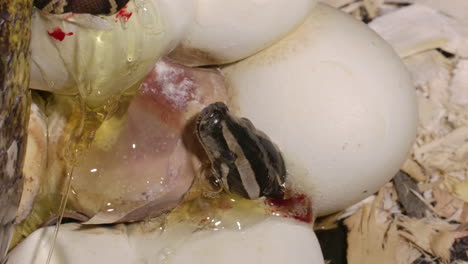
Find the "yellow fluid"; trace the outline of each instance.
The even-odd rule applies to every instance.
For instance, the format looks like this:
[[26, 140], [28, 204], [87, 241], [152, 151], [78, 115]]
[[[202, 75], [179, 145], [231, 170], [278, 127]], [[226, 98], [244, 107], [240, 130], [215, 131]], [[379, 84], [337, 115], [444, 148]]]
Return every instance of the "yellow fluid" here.
[[[42, 179], [40, 192], [36, 198], [31, 214], [26, 220], [16, 226], [12, 243], [10, 249], [17, 245], [20, 241], [40, 227], [49, 218], [54, 215], [59, 215], [58, 227], [61, 219], [65, 212], [73, 212], [73, 209], [67, 207], [67, 200], [70, 194], [74, 168], [79, 165], [79, 158], [86, 153], [95, 138], [96, 132], [101, 126], [106, 124], [107, 120], [115, 120], [123, 117], [125, 110], [132, 98], [132, 92], [120, 97], [112, 97], [99, 107], [95, 108], [91, 108], [86, 104], [86, 100], [79, 96], [71, 96], [51, 95], [46, 93], [42, 93], [45, 103], [44, 107], [46, 114], [49, 118], [59, 119], [63, 124], [61, 132], [59, 136], [48, 135], [49, 147], [53, 136], [57, 141], [52, 149], [48, 151], [47, 155], [57, 155], [51, 159], [48, 159], [48, 170], [44, 179]], [[58, 169], [53, 167], [50, 161], [55, 159], [63, 165]], [[54, 133], [48, 128], [48, 133]]]
[[[81, 156], [86, 155], [86, 153], [95, 138], [96, 132], [104, 122], [112, 117], [121, 104], [120, 96], [112, 96], [103, 104], [95, 108], [91, 108], [82, 97], [77, 96], [73, 98], [75, 100], [74, 105], [79, 107], [81, 114], [82, 112], [81, 118], [78, 118], [75, 129], [70, 132], [71, 137], [65, 146], [64, 158], [65, 164], [65, 176], [62, 195], [58, 209], [59, 216], [54, 233], [51, 249], [50, 249], [46, 263], [49, 264], [55, 247], [55, 244], [63, 216], [67, 208], [67, 201], [70, 194], [73, 177], [73, 172], [75, 167], [79, 166], [78, 162]], [[121, 101], [123, 102], [131, 101], [128, 97]]]

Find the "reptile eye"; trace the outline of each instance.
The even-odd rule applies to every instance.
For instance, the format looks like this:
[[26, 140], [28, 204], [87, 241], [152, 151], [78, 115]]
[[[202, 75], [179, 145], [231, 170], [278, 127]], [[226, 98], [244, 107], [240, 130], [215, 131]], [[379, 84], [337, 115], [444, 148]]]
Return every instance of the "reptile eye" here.
[[210, 116], [210, 123], [212, 126], [217, 125], [220, 121], [219, 115], [215, 113], [212, 113]]

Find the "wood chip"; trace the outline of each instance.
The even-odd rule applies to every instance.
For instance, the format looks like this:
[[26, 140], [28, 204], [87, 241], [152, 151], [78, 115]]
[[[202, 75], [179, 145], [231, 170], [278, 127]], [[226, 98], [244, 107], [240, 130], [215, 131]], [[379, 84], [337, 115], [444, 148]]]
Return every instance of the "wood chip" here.
[[411, 5], [398, 10], [376, 18], [368, 25], [373, 29], [388, 42], [389, 42], [401, 57], [407, 57], [423, 51], [439, 48], [443, 48], [450, 52], [456, 52], [460, 44], [461, 34], [455, 30], [453, 25], [457, 23], [451, 19], [428, 7], [421, 5]]
[[385, 0], [363, 0], [364, 7], [370, 19], [373, 19], [379, 15], [380, 6], [383, 5], [384, 1]]
[[403, 171], [409, 175], [412, 178], [418, 182], [423, 182], [427, 180], [428, 180], [422, 169], [412, 158], [408, 158], [403, 165], [401, 169]]
[[[449, 192], [438, 187], [433, 188], [433, 193], [435, 202], [434, 211], [438, 216], [463, 223], [468, 223], [468, 218], [463, 218], [465, 215], [468, 217], [468, 205], [465, 205], [464, 201], [461, 200], [455, 197]], [[467, 207], [467, 209], [465, 213], [465, 207]]]
[[404, 0], [407, 1], [423, 5], [430, 7], [456, 19], [468, 26], [468, 1], [464, 0]]
[[450, 250], [457, 237], [456, 228], [457, 230], [458, 225], [449, 224], [443, 220], [435, 218], [429, 218], [419, 219], [404, 217], [400, 217], [398, 221], [399, 234], [406, 239], [418, 247], [431, 254], [442, 259], [448, 263], [450, 260]]
[[468, 203], [468, 180], [462, 180], [460, 181], [456, 181], [452, 186], [453, 194], [459, 199], [465, 202], [466, 203]]
[[460, 127], [443, 137], [423, 146], [415, 148], [414, 155], [415, 160], [426, 168], [436, 169], [445, 173], [461, 171], [466, 173], [468, 169], [468, 163], [465, 161], [468, 160], [468, 127]]
[[450, 60], [446, 58], [439, 52], [435, 50], [429, 50], [431, 51], [422, 52], [404, 59], [403, 61], [412, 76], [413, 82], [419, 94], [440, 105], [447, 104], [449, 97], [449, 93], [448, 88], [451, 80], [454, 63]]
[[429, 209], [423, 201], [419, 197], [415, 195], [415, 192], [420, 193], [417, 184], [411, 179], [409, 175], [401, 171], [395, 175], [393, 179], [396, 190], [398, 194], [399, 200], [400, 201], [408, 216], [418, 218], [423, 218], [426, 214]]
[[348, 245], [347, 256], [348, 264], [406, 264], [411, 263], [419, 257], [420, 253], [414, 248], [408, 245], [398, 234], [397, 224], [392, 218], [390, 212], [383, 210], [383, 199], [390, 190], [384, 187], [378, 194], [375, 200], [370, 204], [366, 204], [353, 215], [344, 221], [349, 230], [348, 237]]

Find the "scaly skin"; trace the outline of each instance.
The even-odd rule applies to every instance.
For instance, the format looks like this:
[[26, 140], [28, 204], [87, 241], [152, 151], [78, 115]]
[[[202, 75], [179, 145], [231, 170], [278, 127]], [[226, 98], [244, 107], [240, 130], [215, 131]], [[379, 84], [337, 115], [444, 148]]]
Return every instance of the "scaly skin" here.
[[115, 14], [119, 10], [125, 6], [130, 0], [34, 0], [35, 7], [47, 13], [58, 14], [70, 12], [75, 13], [87, 13], [97, 15], [99, 14], [104, 15], [108, 15]]
[[29, 119], [30, 94], [28, 90], [29, 78], [29, 47], [31, 31], [31, 16], [33, 0], [0, 0], [0, 264], [6, 254], [14, 227], [16, 214], [22, 192], [22, 170], [26, 145], [28, 117]]

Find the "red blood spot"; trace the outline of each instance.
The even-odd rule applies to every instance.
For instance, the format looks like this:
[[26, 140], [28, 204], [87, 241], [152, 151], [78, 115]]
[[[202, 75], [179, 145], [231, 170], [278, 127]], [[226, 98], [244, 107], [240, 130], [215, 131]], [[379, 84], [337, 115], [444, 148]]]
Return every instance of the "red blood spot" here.
[[269, 204], [274, 206], [281, 207], [288, 207], [301, 202], [305, 200], [306, 198], [306, 196], [302, 194], [298, 195], [298, 196], [286, 199], [276, 199], [268, 198], [267, 201]]
[[286, 199], [267, 199], [266, 201], [272, 208], [270, 209], [272, 212], [279, 213], [285, 218], [289, 218], [291, 217], [297, 220], [309, 223], [312, 221], [312, 214], [311, 203], [309, 199], [305, 195], [301, 194], [294, 197]]
[[123, 23], [125, 23], [129, 20], [132, 15], [132, 12], [127, 11], [127, 6], [125, 6], [121, 8], [116, 15], [117, 20], [118, 19], [120, 18]]
[[66, 36], [71, 36], [75, 34], [73, 32], [65, 33], [61, 28], [57, 27], [55, 28], [54, 28], [52, 32], [50, 32], [48, 31], [49, 36], [50, 36], [60, 41], [63, 41]]
[[292, 217], [297, 220], [307, 223], [313, 222], [312, 221], [312, 214], [309, 214], [305, 215], [293, 215]]

